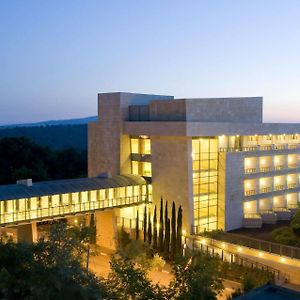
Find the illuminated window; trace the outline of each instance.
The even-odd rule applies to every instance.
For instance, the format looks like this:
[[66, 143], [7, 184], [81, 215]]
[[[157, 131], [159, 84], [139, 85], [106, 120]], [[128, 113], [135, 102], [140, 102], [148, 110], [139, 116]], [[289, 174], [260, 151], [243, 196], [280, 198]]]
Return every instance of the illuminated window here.
[[135, 154], [139, 154], [139, 139], [131, 138], [131, 153]]

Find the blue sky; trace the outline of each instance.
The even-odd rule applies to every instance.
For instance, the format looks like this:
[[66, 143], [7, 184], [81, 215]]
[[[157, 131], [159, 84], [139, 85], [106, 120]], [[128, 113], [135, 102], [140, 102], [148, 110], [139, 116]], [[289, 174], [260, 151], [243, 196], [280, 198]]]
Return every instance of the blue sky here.
[[155, 1], [132, 0], [82, 1], [54, 1], [9, 0], [0, 2], [0, 124], [15, 123], [89, 116], [96, 114], [97, 92], [121, 91], [168, 94], [178, 97], [219, 97], [242, 96], [264, 96], [264, 121], [300, 122], [300, 1], [284, 0], [234, 0], [181, 1], [173, 0]]

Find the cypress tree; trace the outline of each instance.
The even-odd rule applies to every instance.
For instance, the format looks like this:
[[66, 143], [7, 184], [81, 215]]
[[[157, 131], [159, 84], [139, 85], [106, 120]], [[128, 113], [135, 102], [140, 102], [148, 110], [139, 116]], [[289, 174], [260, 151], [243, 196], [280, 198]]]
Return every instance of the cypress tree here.
[[174, 201], [173, 200], [172, 207], [172, 211], [171, 228], [171, 259], [173, 260], [175, 259], [176, 249], [176, 209]]
[[161, 197], [160, 208], [160, 218], [159, 229], [158, 246], [158, 250], [162, 252], [163, 250], [163, 234], [164, 230], [163, 213], [163, 200]]
[[154, 210], [153, 225], [153, 247], [156, 251], [157, 247], [157, 219], [156, 204]]
[[168, 202], [166, 201], [165, 205], [165, 209], [164, 224], [164, 230], [165, 228], [164, 237], [164, 241], [163, 248], [164, 246], [164, 251], [166, 251], [166, 244], [165, 246], [166, 242], [167, 227], [168, 225]]
[[177, 254], [182, 255], [182, 208], [183, 207], [179, 206], [177, 220], [177, 233], [176, 246], [176, 250]]
[[147, 238], [147, 210], [145, 205], [144, 211], [144, 215], [143, 226], [144, 242], [146, 242]]
[[165, 258], [168, 259], [169, 259], [169, 255], [170, 241], [170, 219], [168, 218], [166, 223], [165, 234], [165, 239], [164, 248]]
[[148, 221], [148, 238], [147, 236], [148, 240], [148, 244], [151, 245], [152, 239], [152, 231], [151, 216], [149, 212]]
[[138, 240], [139, 240], [139, 214], [137, 210], [136, 220], [135, 235], [135, 239]]

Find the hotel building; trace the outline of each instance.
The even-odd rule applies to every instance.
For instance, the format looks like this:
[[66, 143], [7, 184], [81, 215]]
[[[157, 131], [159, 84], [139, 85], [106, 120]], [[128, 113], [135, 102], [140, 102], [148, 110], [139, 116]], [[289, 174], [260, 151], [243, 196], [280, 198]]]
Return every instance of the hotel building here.
[[149, 210], [163, 198], [171, 205], [173, 201], [183, 208], [183, 226], [187, 233], [195, 234], [218, 229], [228, 231], [244, 227], [260, 228], [263, 223], [275, 223], [279, 220], [288, 220], [298, 204], [300, 189], [299, 183], [300, 173], [300, 124], [263, 123], [263, 101], [261, 97], [194, 99], [175, 99], [171, 96], [124, 93], [98, 93], [98, 122], [88, 124], [88, 178], [37, 183], [22, 181], [15, 185], [0, 186], [0, 224], [4, 226], [60, 217], [68, 217], [80, 213], [96, 212], [97, 224], [102, 222], [102, 237], [110, 238], [114, 231], [114, 220], [133, 222], [138, 210], [142, 214], [141, 206], [147, 205]]

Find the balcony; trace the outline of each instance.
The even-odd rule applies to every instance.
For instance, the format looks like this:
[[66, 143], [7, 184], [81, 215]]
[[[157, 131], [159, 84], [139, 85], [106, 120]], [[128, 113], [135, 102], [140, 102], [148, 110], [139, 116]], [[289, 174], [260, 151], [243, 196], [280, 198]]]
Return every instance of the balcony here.
[[250, 190], [246, 190], [244, 193], [245, 196], [251, 196], [256, 194], [256, 190], [254, 189]]
[[275, 186], [274, 187], [274, 191], [277, 191], [284, 190], [285, 186], [286, 185], [277, 185]]
[[289, 183], [287, 186], [288, 189], [296, 188], [297, 187], [297, 183]]
[[263, 188], [262, 188], [258, 191], [261, 193], [266, 193], [271, 192], [271, 187], [265, 187]]
[[300, 144], [274, 144], [270, 145], [258, 145], [243, 147], [235, 147], [225, 148], [223, 147], [219, 148], [219, 152], [242, 152], [261, 151], [280, 150], [284, 150], [288, 149], [291, 150], [300, 149]]
[[298, 166], [298, 165], [294, 163], [295, 164], [290, 164], [289, 162], [288, 167], [290, 169], [297, 168]]
[[245, 174], [253, 174], [257, 172], [257, 169], [255, 168], [248, 168], [246, 169], [245, 170]]
[[274, 166], [275, 171], [283, 170], [285, 167], [284, 165], [276, 165], [278, 166]]
[[260, 170], [260, 172], [268, 172], [272, 171], [272, 167], [261, 167]]

